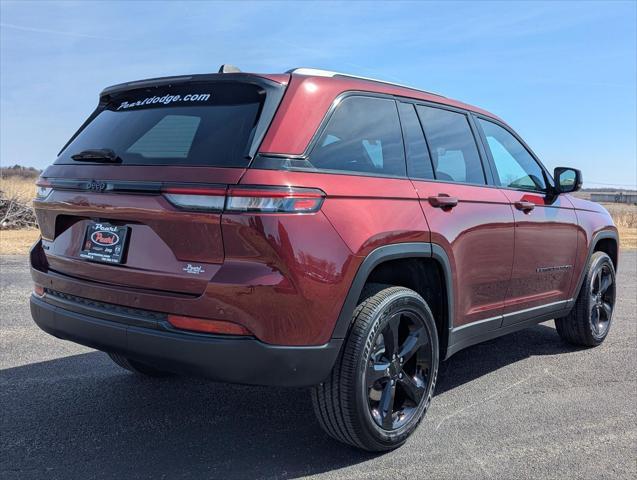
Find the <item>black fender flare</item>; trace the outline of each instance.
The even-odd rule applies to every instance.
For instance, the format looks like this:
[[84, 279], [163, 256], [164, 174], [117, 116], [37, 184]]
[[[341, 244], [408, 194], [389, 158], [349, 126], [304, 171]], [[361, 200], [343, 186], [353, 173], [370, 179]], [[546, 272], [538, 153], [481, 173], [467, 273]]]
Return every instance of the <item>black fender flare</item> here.
[[412, 242], [386, 245], [376, 248], [365, 257], [358, 269], [342, 307], [332, 335], [332, 339], [343, 339], [347, 336], [352, 320], [352, 316], [369, 275], [379, 265], [388, 261], [404, 258], [432, 258], [437, 261], [442, 269], [447, 291], [448, 330], [453, 327], [454, 311], [453, 278], [451, 264], [445, 250], [439, 245], [427, 242]]
[[[619, 257], [619, 236], [616, 230], [601, 230], [593, 235], [589, 244], [587, 256], [578, 278], [574, 292], [573, 297], [569, 302], [569, 308], [573, 306], [579, 294], [591, 256], [596, 251], [595, 249], [600, 240], [607, 239], [611, 239], [615, 241], [617, 246], [618, 255]], [[616, 271], [618, 267], [616, 264]]]

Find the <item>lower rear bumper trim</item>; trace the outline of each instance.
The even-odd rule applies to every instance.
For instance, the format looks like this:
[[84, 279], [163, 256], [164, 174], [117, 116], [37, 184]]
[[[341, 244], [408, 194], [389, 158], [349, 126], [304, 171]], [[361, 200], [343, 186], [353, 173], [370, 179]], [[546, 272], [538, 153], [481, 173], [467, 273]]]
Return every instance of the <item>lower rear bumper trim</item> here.
[[197, 375], [224, 382], [263, 385], [303, 387], [318, 384], [328, 376], [340, 350], [343, 340], [334, 339], [322, 346], [288, 346], [270, 345], [253, 338], [192, 334], [157, 330], [115, 322], [64, 309], [46, 302], [46, 298], [39, 298], [32, 294], [30, 302], [32, 316], [37, 325], [46, 332], [59, 338], [71, 341], [100, 350], [119, 353], [142, 362], [177, 373]]

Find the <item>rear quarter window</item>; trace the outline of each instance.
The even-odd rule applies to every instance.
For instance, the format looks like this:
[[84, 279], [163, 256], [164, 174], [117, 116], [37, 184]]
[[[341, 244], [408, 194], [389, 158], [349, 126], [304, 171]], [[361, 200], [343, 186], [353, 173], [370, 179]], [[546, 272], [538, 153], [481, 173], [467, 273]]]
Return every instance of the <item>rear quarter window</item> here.
[[383, 98], [359, 96], [351, 96], [343, 99], [338, 105], [328, 121], [308, 159], [310, 168], [356, 172], [386, 176], [406, 176], [406, 171], [402, 135], [395, 101]]

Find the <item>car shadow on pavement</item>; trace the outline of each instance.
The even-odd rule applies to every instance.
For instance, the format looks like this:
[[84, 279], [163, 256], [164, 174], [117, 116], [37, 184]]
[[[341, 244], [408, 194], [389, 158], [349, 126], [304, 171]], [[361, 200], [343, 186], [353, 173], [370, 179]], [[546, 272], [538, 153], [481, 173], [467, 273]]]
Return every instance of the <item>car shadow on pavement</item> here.
[[[2, 423], [0, 471], [3, 477], [30, 478], [87, 478], [100, 477], [135, 478], [291, 478], [334, 470], [370, 459], [373, 455], [357, 451], [331, 440], [323, 433], [314, 417], [309, 394], [306, 390], [229, 385], [188, 378], [149, 379], [130, 374], [113, 365], [104, 353], [92, 352], [0, 371]], [[506, 365], [534, 355], [555, 354], [571, 350], [562, 344], [553, 328], [540, 325], [531, 329], [482, 344], [460, 352], [442, 365], [436, 395], [445, 392]]]
[[562, 341], [551, 323], [541, 324], [464, 349], [454, 355], [446, 363], [441, 361], [435, 395], [439, 395], [503, 367], [522, 360], [532, 356], [553, 355], [577, 351], [581, 348], [566, 344]]

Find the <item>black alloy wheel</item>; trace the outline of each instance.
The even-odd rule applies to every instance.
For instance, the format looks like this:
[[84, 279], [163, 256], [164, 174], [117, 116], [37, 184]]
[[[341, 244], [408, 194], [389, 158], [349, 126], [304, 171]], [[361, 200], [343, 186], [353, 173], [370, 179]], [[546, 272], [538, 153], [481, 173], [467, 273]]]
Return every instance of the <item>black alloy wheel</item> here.
[[435, 388], [439, 357], [437, 329], [433, 315], [425, 300], [416, 292], [407, 288], [378, 284], [367, 284], [353, 315], [352, 324], [345, 343], [329, 377], [312, 389], [313, 406], [320, 424], [329, 435], [342, 442], [364, 450], [377, 452], [390, 450], [401, 446], [415, 430], [427, 411]]
[[599, 251], [592, 254], [585, 273], [579, 293], [571, 310], [567, 315], [555, 319], [556, 330], [562, 339], [566, 342], [574, 345], [592, 347], [601, 344], [609, 333], [612, 322], [612, 317], [616, 299], [616, 283], [615, 268], [612, 260], [606, 253]]
[[615, 290], [614, 273], [611, 269], [611, 266], [605, 263], [600, 263], [591, 276], [590, 287], [590, 319], [594, 334], [598, 337], [603, 337], [608, 331], [612, 317], [613, 309], [615, 301]]
[[418, 410], [419, 406], [423, 400], [432, 376], [433, 351], [427, 330], [415, 311], [401, 310], [393, 314], [381, 332], [377, 335], [370, 353], [365, 379], [368, 390], [368, 406], [370, 414], [378, 426], [386, 430], [396, 430], [411, 420]]

